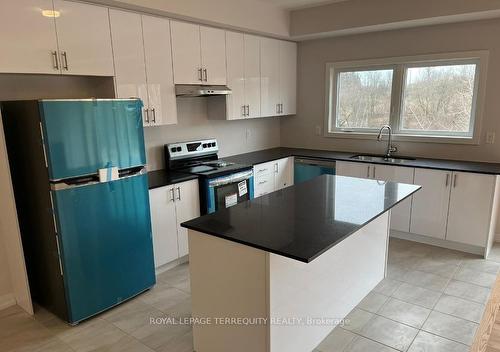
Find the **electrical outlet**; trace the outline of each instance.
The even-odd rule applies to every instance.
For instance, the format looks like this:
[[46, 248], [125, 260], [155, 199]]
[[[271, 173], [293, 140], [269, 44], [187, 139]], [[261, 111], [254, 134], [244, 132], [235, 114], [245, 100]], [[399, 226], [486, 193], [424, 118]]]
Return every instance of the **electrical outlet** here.
[[315, 128], [315, 133], [317, 136], [321, 136], [322, 132], [322, 129], [320, 125], [316, 125]]
[[488, 133], [487, 131], [486, 138], [486, 143], [489, 144], [494, 144], [495, 140], [495, 132], [491, 131], [489, 131]]

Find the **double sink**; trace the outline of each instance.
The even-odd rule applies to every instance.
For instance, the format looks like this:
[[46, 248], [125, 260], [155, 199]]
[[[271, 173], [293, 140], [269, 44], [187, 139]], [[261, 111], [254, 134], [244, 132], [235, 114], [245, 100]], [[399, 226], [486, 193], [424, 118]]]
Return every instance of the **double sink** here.
[[351, 159], [359, 161], [370, 162], [376, 162], [394, 164], [403, 164], [406, 162], [417, 160], [415, 158], [401, 157], [389, 157], [374, 155], [356, 155], [351, 157]]

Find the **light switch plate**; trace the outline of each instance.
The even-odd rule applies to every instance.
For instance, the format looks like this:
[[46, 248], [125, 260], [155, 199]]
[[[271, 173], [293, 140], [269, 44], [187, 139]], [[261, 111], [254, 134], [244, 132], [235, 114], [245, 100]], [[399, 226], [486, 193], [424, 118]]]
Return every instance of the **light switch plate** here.
[[494, 144], [495, 140], [495, 132], [491, 131], [489, 131], [488, 133], [487, 131], [486, 138], [486, 143], [489, 144]]
[[315, 127], [315, 132], [317, 136], [321, 136], [322, 132], [322, 130], [321, 126], [317, 125]]

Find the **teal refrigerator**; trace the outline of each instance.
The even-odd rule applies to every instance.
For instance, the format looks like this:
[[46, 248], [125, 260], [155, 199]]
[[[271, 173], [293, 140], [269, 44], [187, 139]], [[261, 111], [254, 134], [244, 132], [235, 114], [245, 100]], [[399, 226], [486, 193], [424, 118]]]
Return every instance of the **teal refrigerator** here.
[[106, 310], [152, 287], [155, 283], [155, 278], [143, 128], [141, 115], [142, 101], [135, 99], [48, 100], [1, 102], [1, 109], [10, 167], [31, 293], [35, 301], [72, 325]]

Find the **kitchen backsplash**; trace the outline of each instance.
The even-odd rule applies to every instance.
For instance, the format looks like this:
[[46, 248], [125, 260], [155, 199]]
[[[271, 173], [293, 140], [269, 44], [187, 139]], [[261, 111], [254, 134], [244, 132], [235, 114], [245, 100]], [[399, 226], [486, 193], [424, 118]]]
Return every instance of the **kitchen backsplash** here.
[[280, 146], [280, 125], [279, 118], [264, 118], [232, 121], [220, 120], [209, 120], [207, 116], [207, 98], [177, 98], [178, 125], [171, 125], [145, 128], [145, 138], [147, 153], [148, 170], [155, 170], [165, 167], [163, 146], [167, 143], [208, 138], [217, 138], [220, 150], [219, 156], [226, 156]]

